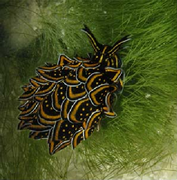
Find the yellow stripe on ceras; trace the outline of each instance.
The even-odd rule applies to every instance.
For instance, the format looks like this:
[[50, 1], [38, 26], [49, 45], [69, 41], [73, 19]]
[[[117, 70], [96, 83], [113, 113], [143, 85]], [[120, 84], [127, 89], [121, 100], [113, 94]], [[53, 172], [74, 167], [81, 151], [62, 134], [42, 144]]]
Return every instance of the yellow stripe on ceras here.
[[58, 148], [55, 149], [55, 153], [60, 150], [64, 148], [69, 145], [70, 145], [71, 141], [70, 143], [70, 140], [66, 140], [68, 141], [63, 141], [59, 146], [55, 146]]
[[99, 63], [101, 63], [103, 59], [104, 54], [106, 50], [108, 47], [109, 46], [104, 46], [103, 51], [102, 50], [101, 56], [99, 60]]
[[47, 80], [41, 78], [42, 76], [40, 78], [38, 77], [31, 78], [31, 80], [35, 81], [40, 84], [40, 83], [45, 84], [47, 83]]
[[89, 136], [89, 130], [92, 130], [89, 128], [85, 130], [84, 133], [84, 139], [87, 139]]
[[34, 119], [35, 115], [33, 116], [19, 116], [19, 119], [25, 121], [29, 121]]
[[[35, 133], [34, 131], [32, 135], [30, 135], [30, 139], [31, 138], [35, 139], [41, 132], [40, 131], [36, 131]], [[43, 133], [42, 131], [43, 135], [42, 133], [38, 138], [45, 138], [46, 135], [48, 135], [48, 132], [44, 131]]]
[[[110, 66], [110, 62], [111, 61], [107, 61], [107, 66]], [[111, 64], [112, 67], [114, 65], [112, 64]]]
[[36, 94], [37, 95], [42, 95], [49, 92], [50, 91], [54, 88], [56, 84], [54, 83], [52, 83], [47, 89], [43, 90], [39, 90]]
[[87, 83], [86, 86], [87, 86], [87, 90], [90, 91], [93, 89], [91, 86], [95, 79], [102, 76], [102, 74], [98, 73], [100, 74], [95, 74], [92, 76], [91, 77]]
[[114, 116], [116, 116], [115, 112], [103, 112], [108, 116], [116, 117]]
[[28, 127], [28, 129], [37, 130], [35, 129], [40, 130], [46, 130], [46, 126], [36, 125], [32, 125]]
[[27, 90], [28, 92], [30, 88], [35, 88], [29, 83], [23, 86], [22, 85], [22, 89], [26, 92]]
[[69, 104], [70, 101], [67, 99], [66, 98], [64, 103], [63, 101], [62, 114], [63, 114], [62, 118], [66, 119], [67, 117], [67, 109], [69, 108], [67, 108]]
[[64, 78], [64, 76], [58, 77], [53, 77], [45, 73], [46, 72], [42, 70], [38, 70], [38, 71], [43, 77], [54, 81], [58, 81]]
[[[94, 120], [102, 113], [99, 111], [97, 112], [95, 112], [88, 121], [86, 127], [86, 129], [91, 128], [92, 128], [93, 121], [96, 121]], [[87, 138], [86, 136], [85, 138]], [[95, 123], [96, 123], [97, 122], [95, 122]]]
[[24, 115], [32, 113], [37, 107], [38, 106], [38, 102], [36, 102], [31, 106], [32, 107], [28, 109], [25, 111], [21, 111], [23, 112], [19, 115], [22, 116], [20, 115], [24, 116]]
[[25, 107], [28, 106], [29, 106], [30, 102], [28, 101], [21, 103], [21, 105], [17, 108], [21, 111], [25, 110]]
[[46, 126], [49, 125], [50, 126], [55, 124], [57, 122], [53, 121], [49, 121], [44, 119], [40, 117], [39, 117], [38, 121], [40, 121], [38, 122]]
[[115, 117], [116, 116], [115, 112], [112, 111], [111, 106], [111, 93], [107, 95], [105, 100], [105, 104], [108, 106], [104, 107], [103, 106], [103, 110], [106, 115], [109, 116]]
[[123, 86], [123, 82], [120, 78], [119, 81], [122, 88]]
[[84, 91], [80, 93], [76, 93], [78, 94], [72, 92], [73, 87], [68, 87], [69, 94], [68, 94], [70, 99], [74, 99], [79, 98], [85, 95], [87, 93]]
[[49, 143], [49, 153], [52, 154], [53, 154], [54, 146], [54, 142], [52, 141], [50, 142]]
[[80, 67], [77, 73], [78, 73], [78, 79], [84, 82], [88, 79], [87, 78], [83, 76], [83, 74], [84, 68]]
[[84, 130], [80, 130], [73, 138], [72, 144], [74, 149], [78, 144], [77, 141], [79, 136], [81, 135], [82, 137], [83, 131]]
[[44, 100], [44, 97], [36, 96], [35, 95], [35, 100], [40, 101]]
[[87, 68], [94, 68], [95, 66], [95, 68], [100, 64], [96, 63], [83, 63], [84, 67]]
[[[56, 151], [56, 147], [59, 146], [62, 143], [62, 141], [59, 141], [57, 144], [55, 144], [56, 142], [54, 144], [54, 141], [51, 139], [48, 142], [49, 143], [49, 152], [50, 154], [54, 154]], [[54, 147], [54, 145], [56, 146]], [[55, 148], [55, 149], [54, 148]]]
[[34, 134], [29, 138], [33, 138], [33, 139], [41, 132], [38, 131], [34, 132]]
[[113, 81], [116, 81], [118, 77], [121, 73], [121, 70], [117, 70], [117, 72], [113, 78]]
[[103, 111], [104, 110], [108, 112], [110, 111], [111, 107], [111, 94], [112, 93], [108, 94], [106, 99], [105, 100], [106, 102], [104, 103], [108, 106], [107, 107], [103, 107]]
[[71, 121], [77, 122], [81, 122], [82, 121], [78, 121], [76, 118], [76, 115], [77, 111], [79, 108], [83, 103], [88, 101], [90, 99], [87, 98], [85, 99], [84, 99], [77, 101], [74, 105], [74, 107], [72, 107], [71, 112], [69, 117]]
[[30, 79], [30, 82], [33, 86], [38, 87], [39, 87], [39, 84], [35, 81], [32, 79]]
[[55, 108], [59, 110], [61, 107], [60, 103], [59, 105], [58, 96], [58, 90], [60, 86], [61, 85], [57, 84], [56, 89], [54, 92], [54, 102]]
[[[27, 122], [22, 121], [18, 124], [20, 125], [18, 126], [20, 130], [25, 129], [38, 130], [46, 130], [46, 126], [40, 125], [34, 125], [30, 123], [32, 122], [28, 123], [27, 124], [25, 127], [25, 123]], [[24, 126], [24, 127], [23, 128], [23, 126]]]
[[64, 121], [65, 120], [61, 120], [56, 123], [54, 132], [55, 132], [54, 136], [54, 140], [57, 140], [55, 141], [59, 140], [59, 133], [61, 126], [61, 125]]
[[86, 126], [86, 121], [84, 121], [82, 125], [82, 126], [85, 130]]
[[93, 90], [90, 94], [90, 96], [92, 100], [95, 105], [100, 105], [101, 103], [102, 102], [98, 102], [96, 98], [97, 94], [101, 91], [105, 90], [109, 88], [109, 85], [105, 85], [101, 86], [95, 90]]
[[[26, 94], [22, 94], [19, 98], [20, 99], [26, 98], [30, 98], [36, 91], [38, 88], [37, 87], [33, 87], [33, 89], [30, 93]], [[29, 89], [28, 88], [28, 90], [29, 90]], [[26, 90], [26, 92], [27, 92], [27, 91]]]
[[46, 119], [57, 120], [61, 118], [60, 114], [56, 115], [57, 116], [51, 115], [49, 115], [44, 112], [43, 107], [43, 103], [40, 107], [40, 113], [42, 117]]
[[81, 62], [76, 63], [78, 64], [70, 64], [65, 67], [78, 68], [81, 64]]
[[72, 63], [74, 61], [72, 60], [67, 58], [66, 56], [62, 55], [61, 54], [58, 64], [60, 66], [64, 66], [65, 64]]
[[114, 57], [115, 59], [114, 64], [115, 62], [115, 66], [117, 69], [119, 65], [118, 61], [118, 57], [115, 53]]
[[79, 57], [76, 57], [77, 60], [82, 61], [90, 61], [90, 59], [83, 58]]
[[121, 73], [121, 70], [119, 69], [115, 69], [107, 68], [106, 67], [105, 72], [110, 73], [114, 73], [114, 75], [112, 79], [111, 79], [114, 83], [118, 77]]
[[79, 81], [66, 78], [65, 81], [67, 84], [72, 85], [76, 85], [80, 83]]
[[60, 66], [56, 65], [54, 66], [47, 66], [39, 67], [39, 69], [48, 70], [54, 70]]

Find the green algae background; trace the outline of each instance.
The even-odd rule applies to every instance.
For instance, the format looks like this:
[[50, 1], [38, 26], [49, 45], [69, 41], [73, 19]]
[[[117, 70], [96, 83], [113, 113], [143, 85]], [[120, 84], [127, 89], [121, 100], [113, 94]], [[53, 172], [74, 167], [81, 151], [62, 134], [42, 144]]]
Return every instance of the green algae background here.
[[[137, 177], [151, 170], [153, 166], [165, 160], [170, 164], [177, 152], [176, 132], [177, 118], [177, 45], [176, 41], [177, 37], [177, 4], [175, 0], [164, 0], [160, 1], [150, 0], [99, 0], [95, 1], [73, 0], [48, 1], [43, 0], [23, 1], [7, 0], [0, 3], [0, 46], [0, 113], [1, 117], [0, 124], [0, 179], [34, 180], [51, 179], [116, 179], [126, 173], [137, 172]], [[51, 156], [49, 155], [47, 142], [43, 140], [36, 141], [28, 138], [28, 131], [18, 131], [18, 97], [22, 92], [21, 86], [27, 83], [29, 78], [35, 75], [35, 68], [42, 65], [46, 62], [56, 63], [60, 53], [64, 53], [71, 58], [77, 55], [84, 56], [93, 51], [85, 34], [79, 30], [83, 28], [83, 24], [88, 25], [100, 43], [112, 45], [119, 39], [127, 34], [131, 35], [132, 40], [120, 52], [123, 63], [123, 68], [126, 72], [124, 91], [117, 99], [114, 108], [118, 115], [116, 119], [103, 119], [99, 132], [95, 132], [89, 139], [81, 143], [74, 151], [69, 147]]]

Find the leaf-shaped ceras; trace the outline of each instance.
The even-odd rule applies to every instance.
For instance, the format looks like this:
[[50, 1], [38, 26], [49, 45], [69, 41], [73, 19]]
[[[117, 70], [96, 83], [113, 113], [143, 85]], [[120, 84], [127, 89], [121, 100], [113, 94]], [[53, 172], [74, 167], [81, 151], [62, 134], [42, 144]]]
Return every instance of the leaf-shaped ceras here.
[[20, 122], [17, 129], [29, 129], [30, 133], [29, 138], [39, 139], [48, 138], [49, 150], [50, 154], [53, 154], [58, 151], [71, 144], [74, 149], [81, 141], [86, 139], [90, 136], [101, 120], [104, 115], [111, 117], [115, 117], [116, 115], [111, 106], [114, 92], [121, 92], [123, 85], [123, 71], [121, 68], [121, 61], [116, 52], [119, 50], [121, 44], [122, 44], [128, 40], [126, 37], [115, 43], [113, 47], [99, 44], [89, 29], [85, 26], [83, 30], [88, 36], [94, 49], [94, 54], [87, 58], [78, 57], [71, 59], [64, 55], [60, 55], [59, 59], [57, 64], [46, 64], [45, 66], [37, 68], [37, 77], [31, 78], [29, 84], [23, 86], [24, 93], [19, 98], [23, 103], [18, 107], [21, 112], [19, 116]]

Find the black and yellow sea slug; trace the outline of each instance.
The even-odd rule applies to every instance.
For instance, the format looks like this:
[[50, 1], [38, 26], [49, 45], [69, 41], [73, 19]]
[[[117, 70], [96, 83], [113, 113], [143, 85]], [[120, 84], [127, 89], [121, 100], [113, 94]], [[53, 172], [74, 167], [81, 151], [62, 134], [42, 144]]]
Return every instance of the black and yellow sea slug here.
[[72, 148], [74, 148], [83, 140], [87, 139], [97, 127], [101, 120], [105, 115], [109, 117], [115, 117], [116, 115], [111, 106], [113, 101], [114, 93], [118, 93], [122, 91], [124, 73], [121, 67], [121, 60], [117, 53], [123, 43], [129, 40], [127, 36], [115, 43], [112, 47], [98, 43], [96, 39], [86, 25], [83, 30], [87, 35], [94, 50], [94, 55], [90, 54], [89, 58], [84, 58], [78, 57], [71, 59], [64, 55], [60, 55], [57, 64], [46, 64], [45, 66], [37, 68], [37, 75], [29, 80], [29, 84], [23, 86], [24, 93], [18, 98], [23, 103], [18, 107], [21, 112], [19, 116], [20, 122], [17, 129], [29, 129], [30, 131], [29, 137], [35, 139], [48, 139], [49, 149], [50, 154], [53, 154], [71, 144]]

